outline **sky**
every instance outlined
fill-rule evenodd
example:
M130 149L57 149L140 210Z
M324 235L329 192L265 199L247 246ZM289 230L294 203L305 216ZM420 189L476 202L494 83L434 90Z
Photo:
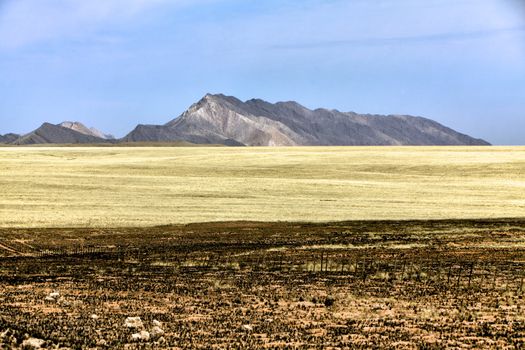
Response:
M45 122L79 121L121 138L138 124L163 124L176 117L207 93L222 93L243 99L261 98L271 102L295 100L309 108L323 107L360 113L407 114L427 117L460 131L496 144L525 144L525 0L157 0L0 0L0 133L27 133Z

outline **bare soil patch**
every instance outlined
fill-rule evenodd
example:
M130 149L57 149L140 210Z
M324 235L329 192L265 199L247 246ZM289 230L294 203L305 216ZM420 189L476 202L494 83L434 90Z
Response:
M396 348L401 349L430 348L522 348L525 342L525 306L523 299L525 268L525 220L443 221L352 222L319 224L234 222L141 228L96 229L0 229L1 244L12 248L0 250L0 343L5 347L21 348L24 341L32 338L44 340L43 345L76 348L192 348L284 348ZM124 324L129 317L139 317L142 325L132 329Z

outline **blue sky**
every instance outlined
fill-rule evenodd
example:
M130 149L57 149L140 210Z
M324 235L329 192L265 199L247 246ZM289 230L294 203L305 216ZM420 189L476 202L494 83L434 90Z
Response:
M409 114L428 117L458 130L497 144L525 144L525 0L154 0L0 0L0 133L31 131L45 121L57 123L66 120L76 120L122 137L139 123L162 124L174 118L208 92L234 95L244 100L255 97L270 101L295 100L310 108L325 107L362 113Z

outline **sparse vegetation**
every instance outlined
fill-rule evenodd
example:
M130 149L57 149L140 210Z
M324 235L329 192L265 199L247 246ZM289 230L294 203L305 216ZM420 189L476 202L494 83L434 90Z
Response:
M316 348L522 348L525 343L525 314L523 304L525 221L521 220L375 222L371 221L326 224L268 223L217 223L145 228L87 229L1 229L0 300L0 344L7 348L33 343L48 347L132 349L159 348ZM400 242L411 248L398 249ZM318 249L303 249L310 244Z

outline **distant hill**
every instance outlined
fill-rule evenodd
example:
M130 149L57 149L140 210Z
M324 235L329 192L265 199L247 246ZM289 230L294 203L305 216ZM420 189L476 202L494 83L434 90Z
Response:
M68 144L91 143L105 143L109 140L91 135L87 135L81 132L74 130L71 128L61 126L48 123L44 123L37 129L25 135L20 136L20 137L12 142L10 143L17 145L44 144Z
M110 140L116 138L112 135L110 134L105 134L95 128L89 128L87 127L83 124L79 122L74 122L66 121L59 124L57 125L77 131L83 134L100 138Z
M311 110L295 102L279 102L274 104L258 99L252 99L244 102L234 97L217 94L208 94L178 117L163 125L139 125L122 139L115 140L112 135L105 134L96 129L87 127L81 123L68 121L56 125L45 123L37 129L25 135L8 134L0 137L0 142L18 145L37 144L82 144L119 143L123 144L138 143L146 144L157 143L219 145L238 146L361 145L489 145L488 142L458 132L429 119L406 115L383 115L361 114L322 108Z
M1 135L0 136L0 143L8 144L13 142L20 137L20 135L12 133L7 133L9 134Z
M462 134L429 119L404 115L373 115L325 109L311 110L295 102L281 102L273 104L259 99L254 99L243 102L234 97L208 94L177 118L163 125L139 125L121 140L126 142L185 141L194 143L257 146L335 145L488 145L488 142Z

